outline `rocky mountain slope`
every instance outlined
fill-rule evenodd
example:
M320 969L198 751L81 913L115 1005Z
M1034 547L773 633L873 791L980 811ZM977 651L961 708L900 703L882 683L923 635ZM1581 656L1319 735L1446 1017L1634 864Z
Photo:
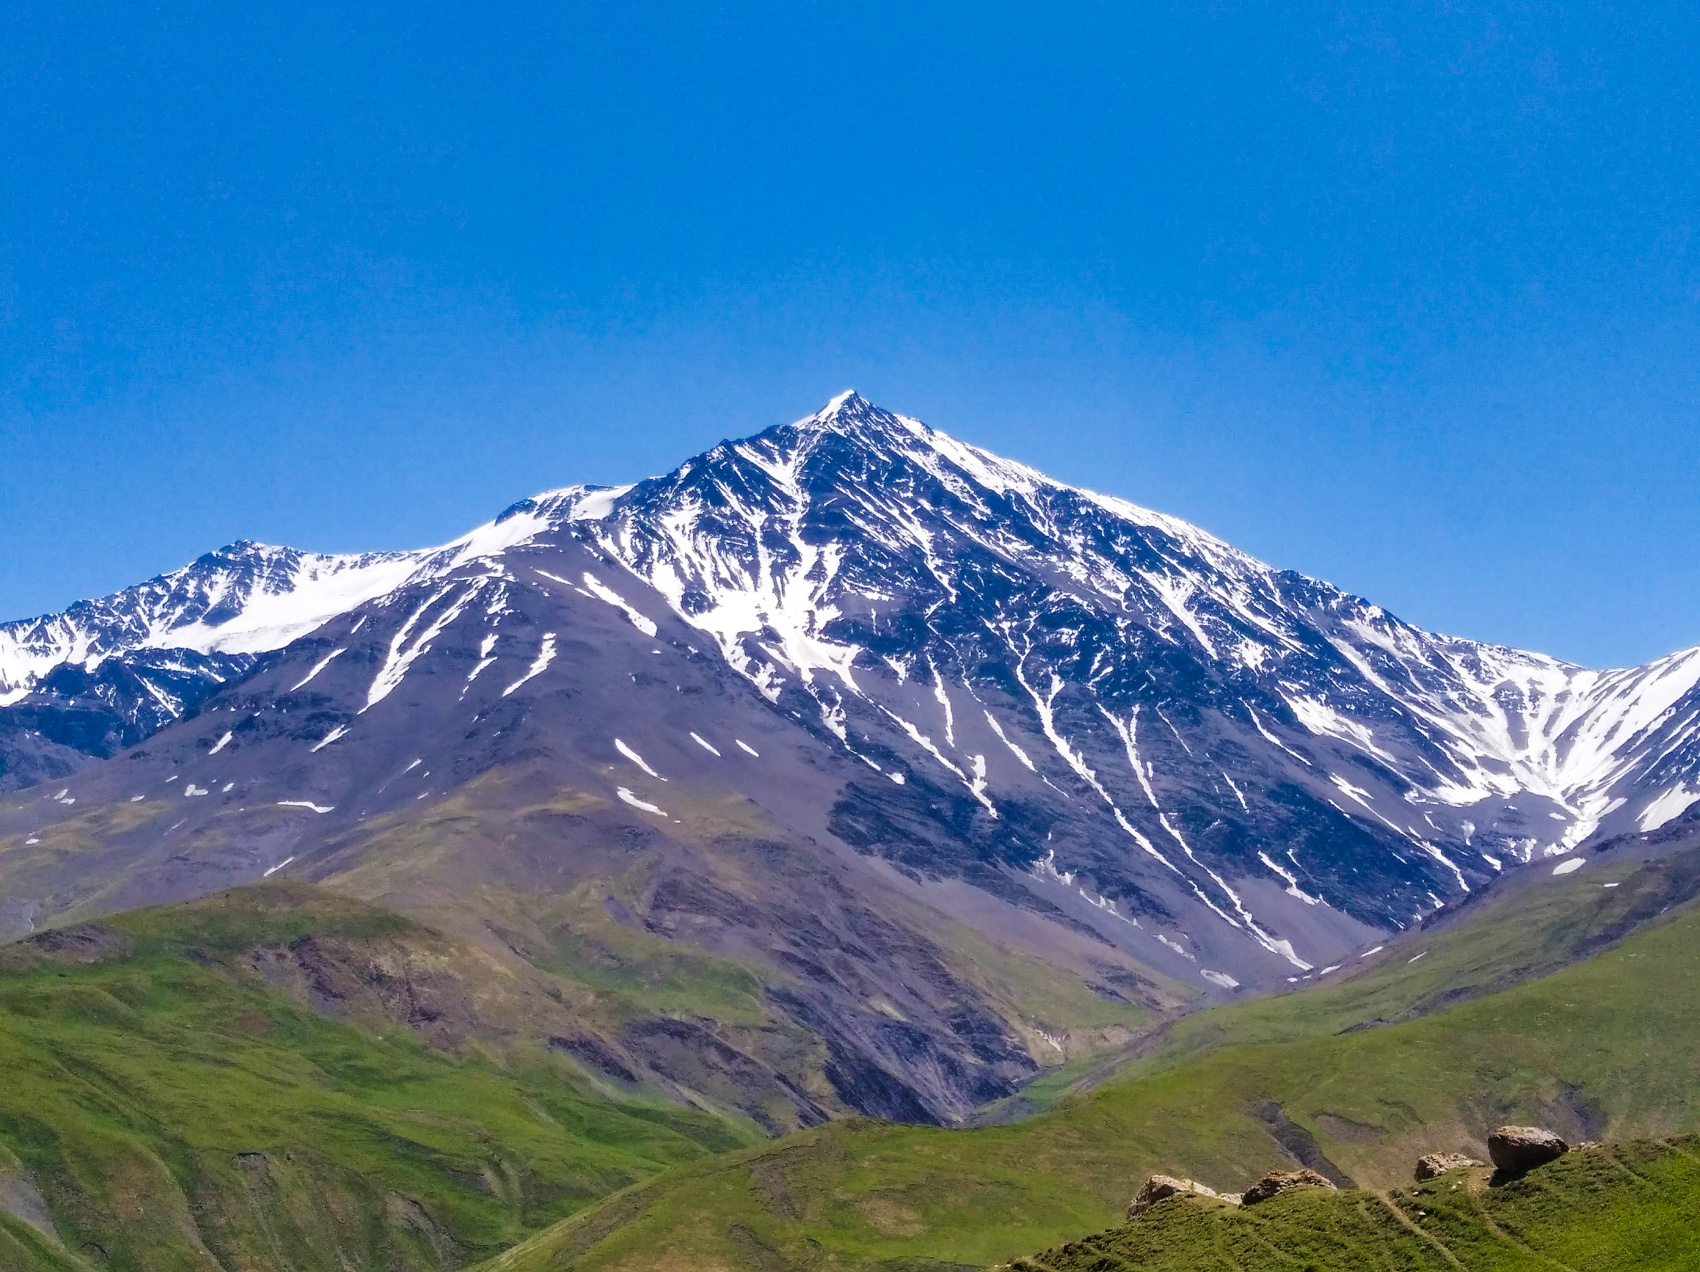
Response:
M1184 522L1058 483L850 395L806 419L714 448L663 477L618 489L568 488L527 500L455 543L415 553L332 558L243 543L117 596L0 630L0 720L18 780L43 777L0 810L0 920L14 933L68 917L195 895L283 872L426 918L525 967L629 975L628 937L701 954L709 982L743 968L759 988L687 1028L658 1000L585 1034L585 1064L723 1097L776 1130L851 1109L911 1120L953 1120L1059 1061L1107 1046L1194 998L1333 976L1393 934L1511 870L1567 871L1588 839L1657 829L1700 794L1700 649L1611 673L1422 631L1324 583L1265 566Z

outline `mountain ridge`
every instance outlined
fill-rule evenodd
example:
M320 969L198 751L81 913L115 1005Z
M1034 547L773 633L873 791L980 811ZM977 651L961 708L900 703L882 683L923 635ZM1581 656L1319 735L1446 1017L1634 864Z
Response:
M1613 673L1422 631L1328 584L1267 566L1177 519L1061 484L850 395L629 487L564 487L524 500L447 546L332 564L251 544L270 568L185 567L122 613L65 637L85 658L12 679L0 726L24 734L156 695L143 683L102 699L70 680L128 672L183 638L181 661L223 658L139 744L83 752L0 810L0 930L15 933L139 904L183 899L284 872L430 922L505 959L556 970L593 920L603 949L637 933L760 968L759 1009L679 1031L662 1015L606 1024L584 1054L677 1068L681 1045L738 1089L778 1126L823 1107L948 1122L1066 1059L1111 1047L1191 1001L1318 981L1511 870L1586 869L1582 844L1663 824L1687 809L1700 767L1700 650ZM12 648L53 653L8 624Z

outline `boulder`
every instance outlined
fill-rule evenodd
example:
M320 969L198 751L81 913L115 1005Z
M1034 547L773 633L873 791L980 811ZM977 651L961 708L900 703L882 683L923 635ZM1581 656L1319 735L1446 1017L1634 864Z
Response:
M1159 1201L1185 1193L1223 1200L1239 1201L1237 1197L1229 1197L1193 1180L1177 1178L1161 1174L1154 1174L1146 1182L1130 1204L1127 1215L1130 1219L1139 1215Z
M1459 1153L1433 1153L1419 1158L1415 1168L1415 1178L1420 1181L1427 1180L1457 1169L1468 1167L1478 1167L1486 1164L1478 1160Z
M1488 1141L1489 1155L1495 1168L1510 1173L1520 1173L1555 1159L1568 1151L1569 1146L1561 1137L1543 1128L1507 1125L1499 1127L1490 1133Z
M1243 1194L1243 1204L1249 1206L1265 1201L1282 1192L1301 1187L1319 1187L1336 1191L1336 1185L1318 1172L1305 1168L1294 1170L1268 1172Z

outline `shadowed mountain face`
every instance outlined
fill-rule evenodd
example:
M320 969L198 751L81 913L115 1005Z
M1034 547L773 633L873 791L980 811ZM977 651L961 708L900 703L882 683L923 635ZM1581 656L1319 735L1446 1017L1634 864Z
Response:
M946 1120L1197 995L1313 979L1506 870L1548 869L1591 835L1651 830L1682 812L1700 789L1700 650L1614 673L1424 632L1324 583L1266 567L1184 522L1057 483L846 394L816 415L713 450L634 488L571 488L525 501L452 545L416 553L330 558L241 544L119 596L0 630L0 742L24 791L0 817L0 917L11 931L150 901L188 897L283 870L430 920L508 960L587 983L637 977L621 1007L560 1044L591 1069L722 1100L776 1129L851 1109L909 1120ZM656 989L669 950L694 958L673 1000Z

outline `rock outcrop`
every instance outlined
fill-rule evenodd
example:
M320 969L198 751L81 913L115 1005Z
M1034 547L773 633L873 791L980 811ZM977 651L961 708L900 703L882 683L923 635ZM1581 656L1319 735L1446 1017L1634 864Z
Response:
M1243 1205L1253 1205L1267 1200L1282 1192L1301 1187L1319 1187L1330 1190L1337 1190L1334 1183L1318 1172L1305 1168L1294 1170L1268 1172L1243 1194Z
M1427 1180L1457 1169L1468 1167L1477 1167L1485 1165L1482 1161L1459 1153L1432 1153L1419 1158L1415 1168L1415 1178L1420 1181Z
M1489 1155L1495 1168L1508 1173L1521 1173L1561 1156L1570 1149L1568 1143L1557 1135L1542 1128L1508 1125L1497 1128L1490 1133L1488 1141Z
M1194 1180L1177 1178L1161 1174L1154 1174L1149 1178L1129 1205L1128 1215L1130 1219L1138 1216L1155 1203L1174 1196L1188 1193L1238 1204L1240 1199L1237 1195L1220 1193Z

